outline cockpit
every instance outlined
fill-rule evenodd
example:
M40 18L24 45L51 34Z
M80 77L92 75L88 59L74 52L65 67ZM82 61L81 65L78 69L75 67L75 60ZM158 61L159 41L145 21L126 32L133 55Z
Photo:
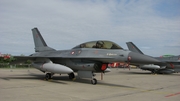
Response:
M110 41L105 41L99 40L97 41L92 41L84 43L81 44L73 48L73 49L78 48L93 48L106 49L124 49L115 43Z

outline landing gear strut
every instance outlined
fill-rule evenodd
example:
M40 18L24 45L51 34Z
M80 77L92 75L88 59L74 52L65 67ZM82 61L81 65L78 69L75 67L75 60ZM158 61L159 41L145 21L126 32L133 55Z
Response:
M78 72L78 77L81 78L85 78L92 79L90 80L91 84L95 85L96 83L97 85L97 79L94 78L95 74L91 71L78 71L77 74Z
M157 70L152 70L151 72L152 74L156 74L157 72Z

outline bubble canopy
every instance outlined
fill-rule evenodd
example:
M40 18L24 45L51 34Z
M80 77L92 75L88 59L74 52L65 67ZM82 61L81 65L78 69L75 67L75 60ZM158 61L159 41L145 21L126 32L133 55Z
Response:
M78 45L72 49L81 48L93 48L106 49L124 49L115 43L110 41L99 40L97 41L92 41L80 44L81 45Z

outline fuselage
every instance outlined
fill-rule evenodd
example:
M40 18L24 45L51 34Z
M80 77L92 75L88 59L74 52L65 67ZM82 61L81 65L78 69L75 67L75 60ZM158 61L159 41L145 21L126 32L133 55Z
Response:
M115 62L124 62L132 64L145 64L154 62L158 62L158 61L148 56L131 52L131 51L120 49L106 49L88 48L77 48L73 49L67 50L51 51L37 52L33 54L32 53L32 57L42 57L42 59L35 60L36 62L39 61L43 63L46 62L46 58L50 59L53 63L55 63L63 65L68 67L74 70L75 71L81 70L92 71L101 71L100 68L101 68L103 64L107 64Z
M94 67L95 64L106 64L114 62L123 61L123 62L127 62L127 58L130 51L126 51L117 49L113 50L105 49L98 49L82 48L78 48L76 49L67 50L53 51L37 52L32 55L34 57L41 57L41 55L44 59L44 56L49 59L54 63L60 64L69 67L75 71L80 70L91 70L95 71L95 69L90 67ZM43 62L46 60L42 59L38 59L40 60L36 60L34 61L39 61Z

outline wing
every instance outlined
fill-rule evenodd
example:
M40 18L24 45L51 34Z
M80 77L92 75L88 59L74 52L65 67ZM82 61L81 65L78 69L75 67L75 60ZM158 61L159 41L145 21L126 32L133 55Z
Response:
M37 57L27 56L13 56L15 60L14 60L9 64L16 64L26 62L28 60L34 61L36 58Z
M58 57L44 56L14 56L15 60L12 62L11 63L11 64L15 64L24 62L28 60L34 61L39 58L44 58L52 60L53 59L60 59L58 60L65 59L81 59L95 61L107 62L104 60L114 59L111 57L76 57L70 56L62 57Z

